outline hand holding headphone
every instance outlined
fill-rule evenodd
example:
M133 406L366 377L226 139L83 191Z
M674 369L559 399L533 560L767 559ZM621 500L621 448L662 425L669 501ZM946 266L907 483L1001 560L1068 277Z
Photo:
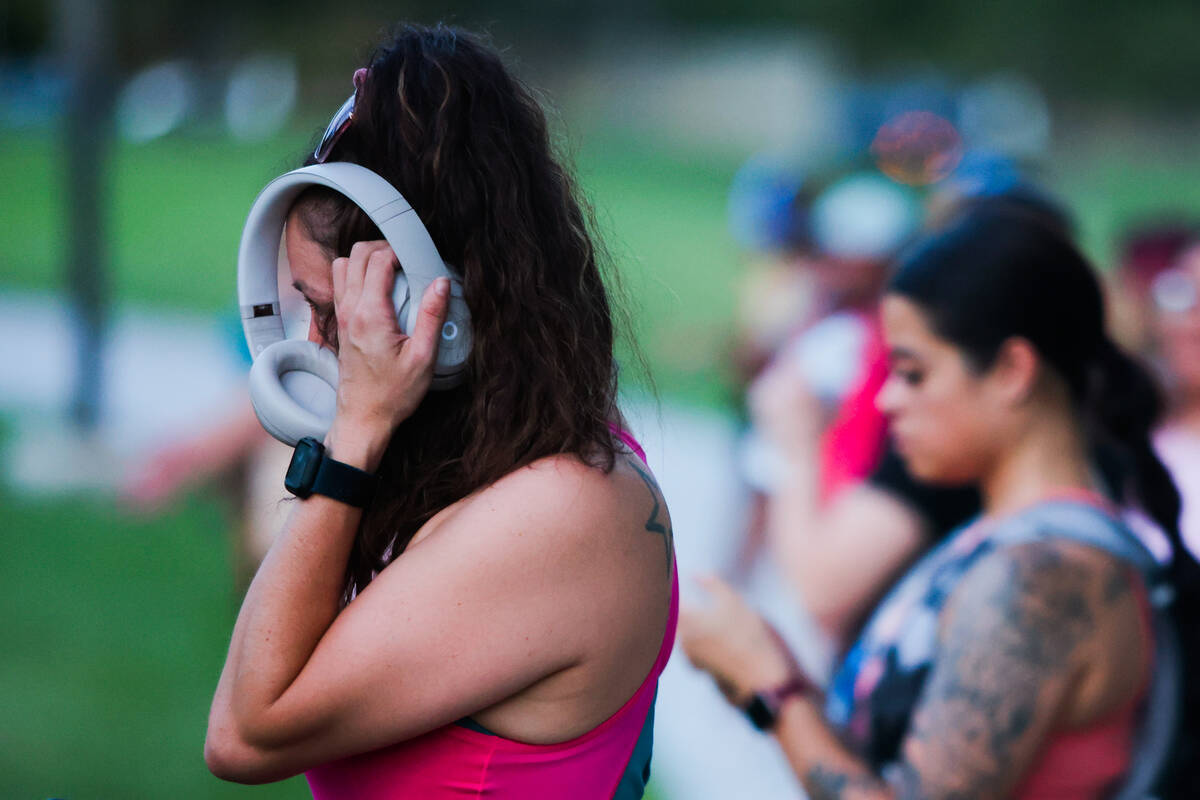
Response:
M292 446L305 437L323 439L332 422L338 375L337 354L310 341L285 339L279 303L276 269L279 244L287 214L298 195L312 185L326 186L344 195L361 208L381 232L399 260L402 269L396 276L393 299L400 331L409 336L416 329L421 299L430 285L440 276L450 279L449 305L439 340L431 389L447 389L462 383L471 343L470 318L460 281L444 264L429 234L409 203L384 178L358 165L341 162L302 167L273 180L258 196L247 218L239 250L238 293L244 332L254 361L250 375L251 400L259 420L272 436Z

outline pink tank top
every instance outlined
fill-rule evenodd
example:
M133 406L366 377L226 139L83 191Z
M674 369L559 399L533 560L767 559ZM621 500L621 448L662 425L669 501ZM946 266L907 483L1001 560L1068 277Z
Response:
M670 608L664 637L653 666L635 693L609 719L573 740L545 745L523 743L454 723L395 745L314 768L305 773L315 800L437 800L441 798L487 798L497 800L536 800L640 797L648 772L657 682L669 658L674 642L679 606L678 578L673 564ZM645 462L645 453L627 432L614 428L614 434Z

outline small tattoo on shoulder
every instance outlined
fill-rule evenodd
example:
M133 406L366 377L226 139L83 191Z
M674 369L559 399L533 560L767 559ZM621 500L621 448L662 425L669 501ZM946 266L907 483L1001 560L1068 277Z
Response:
M666 554L668 572L671 568L672 548L672 533L669 518L662 516L664 510L661 490L656 481L646 468L638 462L631 458L629 463L645 484L650 493L653 503L653 507L645 524L645 530L663 536Z

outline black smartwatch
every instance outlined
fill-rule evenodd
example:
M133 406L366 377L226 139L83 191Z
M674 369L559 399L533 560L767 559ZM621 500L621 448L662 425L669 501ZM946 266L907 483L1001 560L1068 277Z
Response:
M355 507L364 508L369 506L375 494L378 481L376 476L352 466L326 456L323 444L311 437L304 437L297 444L284 479L285 488L291 493L303 499L315 494L323 495Z
M752 723L759 731L768 732L773 730L777 723L779 714L785 701L792 696L802 696L810 692L811 684L802 677L796 676L782 685L768 690L755 692L751 699L742 709Z

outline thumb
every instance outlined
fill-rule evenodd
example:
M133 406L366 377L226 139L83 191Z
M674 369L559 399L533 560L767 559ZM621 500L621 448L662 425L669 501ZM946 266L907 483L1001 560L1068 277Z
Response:
M439 342L449 303L450 283L449 278L437 278L426 290L423 295L414 329L407 344L411 359L422 366L432 365L436 357Z

